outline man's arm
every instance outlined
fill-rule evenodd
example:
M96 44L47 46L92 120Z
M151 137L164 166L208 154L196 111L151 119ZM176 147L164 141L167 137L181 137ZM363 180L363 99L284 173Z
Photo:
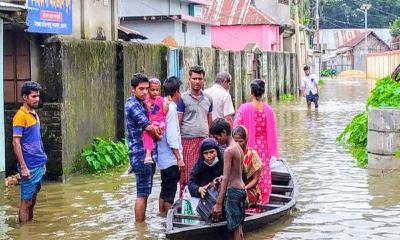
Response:
M215 221L219 220L220 217L222 213L222 205L230 177L231 171L232 157L233 159L232 151L229 147L224 153L224 160L223 177L222 181L217 200L216 204L214 205L213 212L213 220Z
M20 165L21 171L22 176L20 177L30 179L30 172L25 163L22 152L21 143L20 144L21 137L17 136L13 136L13 146L14 152L16 156L17 160Z
M227 115L226 117L225 115L225 120L226 120L232 128L233 125L233 120L232 115Z
M166 117L166 129L165 133L167 142L171 149L177 161L177 165L178 165L180 171L183 171L185 166L178 149L179 149L179 140L180 136L178 130L177 130L179 126L177 126L178 115L175 109L169 109L168 113Z
M232 99L230 95L231 94L228 94L224 101L223 112L224 110L224 115L226 120L230 125L232 128L233 124L233 118L232 116L234 115L235 111L233 104Z
M210 111L207 116L208 124L209 128L211 126L212 120L212 114Z
M177 107L178 117L179 126L182 126L183 119L183 115L185 110L185 105L182 99L179 99L181 100L177 103Z
M183 118L183 113L178 112L180 113L178 113L178 119L179 125L181 128L182 124Z

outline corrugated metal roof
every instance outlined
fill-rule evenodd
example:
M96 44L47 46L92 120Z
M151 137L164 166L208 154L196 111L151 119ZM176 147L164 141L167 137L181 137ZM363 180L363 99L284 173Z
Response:
M344 47L348 47L353 48L359 44L365 39L365 34L363 33L357 34L354 38L340 46L340 48ZM378 36L377 35L374 31L368 31L367 34L368 36L371 35L377 40L381 42L389 49L389 45L385 42Z
M27 9L25 5L11 4L13 3L1 2L0 0L0 10L5 11L22 11Z
M334 50L339 48L339 47L353 39L360 34L364 34L364 29L323 29L319 31L319 35L320 43L326 45L325 49L330 50ZM385 42L387 43L391 40L391 36L389 30L390 29L368 29L376 33L377 36ZM314 42L315 44L319 42L315 38Z
M254 6L250 4L252 0L214 0L211 5L206 9L204 18L208 19L212 21L218 21L222 25L248 25L265 24L269 24L278 25L274 19L262 12Z

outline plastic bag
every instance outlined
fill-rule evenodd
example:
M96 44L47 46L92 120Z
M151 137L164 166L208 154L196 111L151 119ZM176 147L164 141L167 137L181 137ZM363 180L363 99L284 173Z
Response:
M189 215L197 215L194 210L195 208L193 207L197 207L198 199L196 201L196 198L192 198L189 191L187 187L185 187L182 200L182 214ZM199 221L197 220L187 219L183 219L183 223L189 224L193 224L194 225L199 223Z

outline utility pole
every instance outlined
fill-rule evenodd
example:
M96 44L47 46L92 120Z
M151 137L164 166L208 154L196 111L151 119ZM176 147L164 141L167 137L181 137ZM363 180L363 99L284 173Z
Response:
M301 50L300 46L301 44L300 37L299 20L298 7L300 0L293 0L294 5L295 9L295 28L296 46L296 53L297 57L298 73L297 85L300 89L300 81L302 77L302 67Z
M367 64L368 46L368 22L367 13L369 9L370 9L372 5L370 4L362 4L360 8L360 9L364 11L364 15L365 29L365 64L366 80L368 80L368 73Z
M317 50L319 51L319 55L318 70L317 68L318 74L318 78L320 77L322 61L322 53L321 42L320 37L321 39L320 32L320 24L319 19L320 21L319 10L319 0L317 0L316 3L316 16L315 14L316 23L317 41Z

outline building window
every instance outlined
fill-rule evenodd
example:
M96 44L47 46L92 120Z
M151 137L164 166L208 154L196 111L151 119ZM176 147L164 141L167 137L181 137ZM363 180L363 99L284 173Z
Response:
M22 29L10 29L4 31L4 95L4 99L6 103L13 103L22 102L20 91L22 85L25 81L29 81L31 77L30 58L30 47L28 39L24 30Z
M188 7L188 15L190 16L194 16L194 5L193 4L189 4Z
M201 33L202 35L206 35L206 26L205 25L201 25Z
M182 24L182 32L185 33L187 32L187 24L188 23L184 22Z

